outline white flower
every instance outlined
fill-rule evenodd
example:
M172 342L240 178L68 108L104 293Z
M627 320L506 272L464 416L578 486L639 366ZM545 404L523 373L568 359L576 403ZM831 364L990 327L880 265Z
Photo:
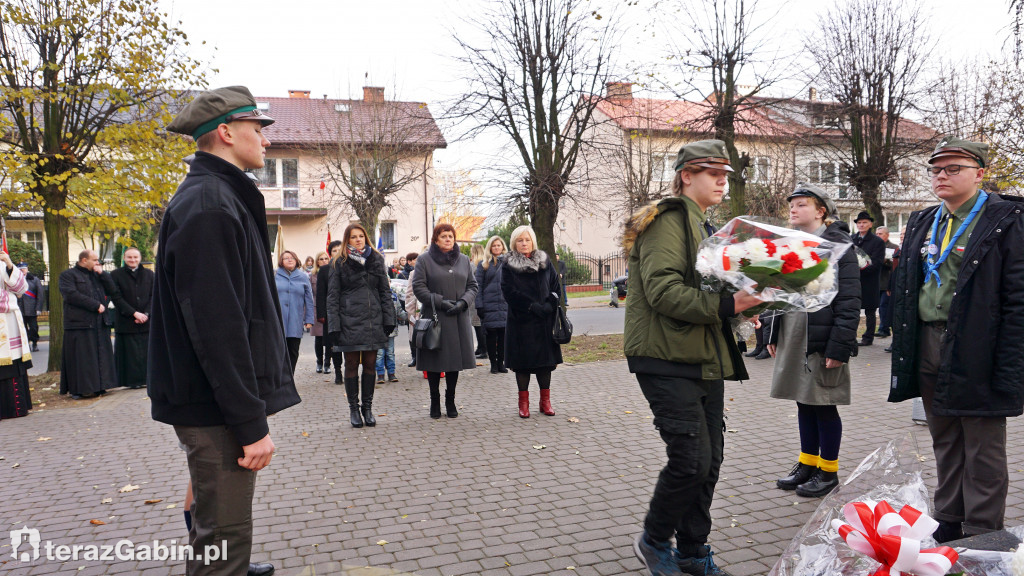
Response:
M1017 549L1011 561L1012 572L1014 576L1024 576L1024 545L1020 545Z
M765 260L769 258L768 251L763 241L757 238L748 240L741 245L737 245L737 249L742 246L741 253L742 253L753 262L757 262Z

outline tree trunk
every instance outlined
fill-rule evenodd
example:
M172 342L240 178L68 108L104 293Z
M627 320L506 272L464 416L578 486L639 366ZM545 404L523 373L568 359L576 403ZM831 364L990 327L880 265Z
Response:
M879 226L884 225L884 211L879 198L879 192L881 183L873 183L867 182L862 185L861 193L863 202L866 210L875 220L874 225Z
M69 219L57 212L64 208L63 198L55 194L50 196L51 200L47 202L43 217L49 263L48 303L49 307L49 346L47 371L60 371L61 366L64 330L63 323L63 298L58 287L58 277L68 268L69 258Z
M529 207L531 225L537 236L538 248L546 252L553 261L555 253L554 232L558 214L558 203L553 192L545 190L531 194L532 200ZM514 239L509 239L511 244L514 250Z

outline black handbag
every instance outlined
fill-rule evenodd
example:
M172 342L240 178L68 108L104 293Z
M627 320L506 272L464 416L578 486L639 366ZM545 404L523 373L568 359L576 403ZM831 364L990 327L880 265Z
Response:
M441 343L441 327L436 314L436 306L432 305L433 310L433 314L432 318L420 318L414 323L413 332L413 344L417 349L430 350L435 350L439 348Z
M568 344L571 340L573 327L567 316L565 309L556 303L556 314L555 321L553 326L552 335L554 342L560 345Z

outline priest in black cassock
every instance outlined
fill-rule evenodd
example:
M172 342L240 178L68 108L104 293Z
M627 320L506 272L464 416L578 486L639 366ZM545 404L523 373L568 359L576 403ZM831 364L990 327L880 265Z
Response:
M143 388L146 384L149 330L150 324L149 320L154 278L154 272L141 265L141 252L136 248L128 248L124 254L124 266L109 273L116 289L111 297L115 308L115 361L117 376L117 385L134 389Z
M60 274L59 288L64 300L64 335L60 389L61 394L70 393L73 399L77 399L105 394L107 389L115 387L116 383L110 333L106 312L109 301L101 276L102 272L97 253L90 250L81 251L76 265ZM112 289L108 274L107 279Z

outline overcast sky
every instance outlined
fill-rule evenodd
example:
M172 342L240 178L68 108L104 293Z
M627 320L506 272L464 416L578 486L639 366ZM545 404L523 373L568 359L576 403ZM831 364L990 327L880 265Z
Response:
M246 84L256 96L286 96L289 89L311 90L313 97L360 98L362 85L385 86L387 99L426 101L436 116L443 101L460 92L460 73L451 57L458 52L451 36L451 30L468 39L479 33L460 22L487 4L484 0L343 0L332 2L307 0L227 2L207 0L160 0L171 16L189 36L195 54L219 71L209 75L210 87ZM964 55L996 53L1009 34L1008 0L930 0L934 35L942 41L942 54ZM624 39L617 63L623 67L658 59L665 49L661 39L644 32L652 18L649 12L654 0L640 0L627 7L625 0L588 0L589 7L622 17ZM793 0L787 3L775 0L761 0L761 9L776 14L772 24L772 41L795 50L813 29L817 13L833 5L833 1ZM438 169L472 168L481 162L480 144L456 143L436 155Z

